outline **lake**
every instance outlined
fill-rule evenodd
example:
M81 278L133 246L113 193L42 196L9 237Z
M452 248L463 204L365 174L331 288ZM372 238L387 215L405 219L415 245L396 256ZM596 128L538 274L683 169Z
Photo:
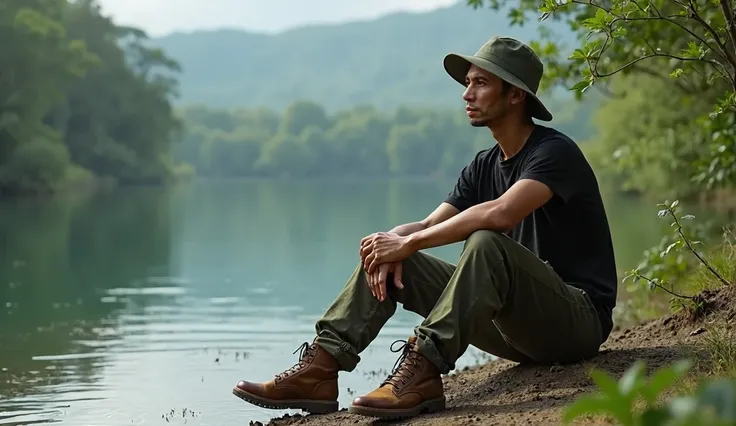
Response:
M196 181L169 188L130 188L91 195L68 195L51 198L0 201L0 425L59 423L65 425L191 424L198 425L246 424L250 419L263 421L287 411L269 411L244 403L230 393L239 378L266 380L298 361L293 351L314 337L313 323L331 303L358 262L358 240L371 232L390 229L396 224L421 219L441 201L454 182L342 182ZM643 249L659 241L662 221L656 218L656 205L612 195L605 198L614 237L619 269L634 267ZM395 339L406 339L421 318L400 309L365 353L356 371L340 375L340 403L343 408L357 395L374 388L397 359L388 347ZM460 255L461 243L429 251L454 263ZM472 348L458 363L459 368L479 362L485 356Z

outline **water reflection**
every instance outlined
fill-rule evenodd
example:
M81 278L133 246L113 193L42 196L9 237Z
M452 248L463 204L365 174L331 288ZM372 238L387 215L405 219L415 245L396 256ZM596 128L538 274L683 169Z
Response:
M244 404L229 393L238 378L266 379L297 361L292 351L314 335L314 322L337 294L358 261L358 240L369 233L423 217L443 198L452 183L379 182L363 183L226 182L198 182L168 190L147 188L128 189L105 194L0 203L0 378L0 425L58 422L65 424L144 424L161 423L208 425L247 420L265 420L277 413ZM420 318L400 309L370 348L356 371L341 376L340 404L347 404L356 394L372 389L393 364L395 355L387 349L394 339L405 339ZM607 200L620 266L637 261L642 249L658 239L658 222L652 208L636 200ZM454 263L460 254L460 244L429 251ZM459 363L460 367L476 362L479 352L472 350Z
M93 353L111 339L106 331L115 325L117 304L99 297L109 289L144 280L151 273L169 264L169 205L166 195L155 191L141 191L136 194L100 194L93 196L14 200L0 205L0 306L0 393L2 397L3 421L34 421L24 417L28 412L49 417L60 416L75 402L103 398L99 395L90 395L105 366L105 361Z

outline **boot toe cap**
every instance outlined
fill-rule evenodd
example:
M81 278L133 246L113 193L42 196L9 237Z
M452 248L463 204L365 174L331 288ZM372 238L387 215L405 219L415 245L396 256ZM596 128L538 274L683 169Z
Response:
M394 405L390 399L384 398L368 396L361 396L353 400L352 405L360 407L382 409L393 408Z
M257 393L260 387L259 384L254 383L242 380L237 383L235 387L240 390L251 393Z

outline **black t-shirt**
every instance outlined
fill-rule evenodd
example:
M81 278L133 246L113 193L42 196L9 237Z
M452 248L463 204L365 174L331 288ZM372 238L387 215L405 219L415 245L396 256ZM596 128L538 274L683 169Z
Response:
M533 179L546 184L554 194L551 200L528 216L508 232L509 236L549 263L565 282L586 292L596 307L603 329L604 341L612 329L611 313L616 304L617 278L613 246L606 214L596 178L589 164L577 145L564 134L551 128L537 125L519 153L505 161L498 145L479 152L462 171L455 186L445 201L462 211L474 205L498 198L516 182L521 179Z

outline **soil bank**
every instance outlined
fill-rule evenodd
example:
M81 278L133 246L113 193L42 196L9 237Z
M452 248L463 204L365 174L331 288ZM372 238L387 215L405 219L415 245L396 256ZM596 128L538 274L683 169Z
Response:
M736 286L730 286L717 291L707 291L702 294L713 311L700 318L692 318L683 312L665 316L631 328L614 331L601 349L599 355L583 363L558 366L522 365L504 360L495 360L483 365L443 377L447 402L447 411L398 421L382 422L372 418L348 414L345 407L339 412L326 415L295 415L272 419L268 424L274 426L298 425L319 426L347 424L364 425L388 423L398 425L426 425L435 426L451 424L494 425L559 425L562 409L582 394L596 390L588 375L589 369L595 366L604 369L619 378L637 359L645 361L649 371L670 363L699 350L699 344L708 334L710 319L716 316L732 323L736 316Z

